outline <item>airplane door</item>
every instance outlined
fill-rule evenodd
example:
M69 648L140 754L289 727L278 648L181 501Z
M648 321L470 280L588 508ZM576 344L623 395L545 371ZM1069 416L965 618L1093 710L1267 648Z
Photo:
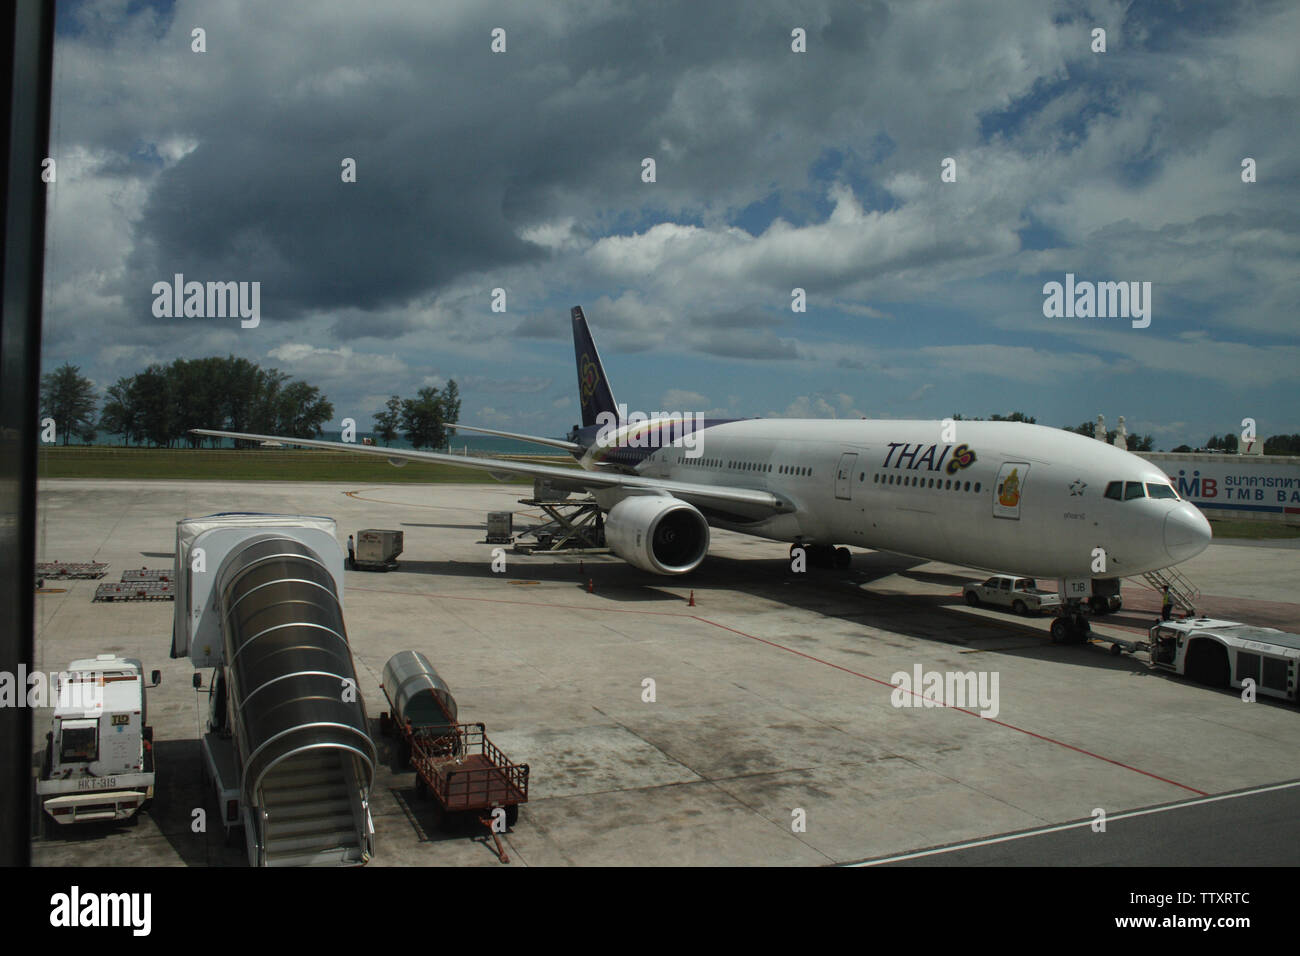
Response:
M851 500L852 477L858 457L857 453L844 453L840 458L836 474L835 493L837 499Z
M1001 465L994 488L993 513L995 517L1019 520L1020 515L1020 504L1024 495L1029 464L1022 462L1008 462Z

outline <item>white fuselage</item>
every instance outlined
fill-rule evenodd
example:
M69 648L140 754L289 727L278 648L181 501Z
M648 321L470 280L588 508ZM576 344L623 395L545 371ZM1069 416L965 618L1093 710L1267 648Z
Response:
M1114 500L1103 495L1113 482L1170 485L1160 468L1122 449L1060 429L1010 422L956 421L947 432L940 421L755 419L711 425L695 436L697 448L659 448L635 468L638 475L769 491L794 505L790 511L774 516L723 515L699 505L714 526L776 540L877 549L973 567L1046 578L1123 577L1170 566L1202 552L1211 539L1209 524L1194 506L1175 497ZM626 493L613 491L597 496L604 506Z

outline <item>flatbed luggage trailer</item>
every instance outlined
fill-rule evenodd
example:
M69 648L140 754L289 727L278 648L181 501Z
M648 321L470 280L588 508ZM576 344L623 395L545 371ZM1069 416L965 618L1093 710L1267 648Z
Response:
M487 737L483 723L458 723L457 704L445 682L421 653L407 650L394 655L384 667L382 686L392 711L381 713L380 724L382 732L398 737L401 766L415 768L417 794L437 801L441 823L472 814L491 832L501 861L509 862L494 825L495 809L503 808L506 825L513 827L518 819L518 805L527 801L529 770L527 764L515 765Z
M509 861L493 823L496 808L504 809L505 823L512 828L518 820L518 806L528 800L529 770L528 764L515 764L487 737L484 723L457 724L452 734L437 734L427 731L414 731L409 738L411 761L417 775L417 793L423 797L430 797L438 804L444 824L457 816L472 814L491 833L501 862Z

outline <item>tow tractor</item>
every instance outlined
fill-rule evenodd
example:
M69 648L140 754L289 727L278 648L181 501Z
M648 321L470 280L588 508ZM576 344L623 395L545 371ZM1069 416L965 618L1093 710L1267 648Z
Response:
M125 820L138 821L137 812L153 798L155 781L151 728L147 724L146 697L142 662L103 653L95 658L73 661L57 679L57 701L36 787L44 812L59 823ZM150 687L159 685L161 672L154 670Z
M1149 630L1149 640L1145 645L1133 644L1124 649L1149 651L1151 666L1182 675L1209 686L1243 688L1249 679L1259 694L1297 702L1297 671L1300 666L1300 636L1271 628L1201 617L1157 622ZM1117 653L1126 642L1115 642L1110 652Z

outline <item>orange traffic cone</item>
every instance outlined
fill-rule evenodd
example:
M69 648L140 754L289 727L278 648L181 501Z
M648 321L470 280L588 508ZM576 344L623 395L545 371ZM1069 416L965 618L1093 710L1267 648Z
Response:
M593 580L589 578L587 588L587 593L593 593L594 591Z
M694 596L694 591L691 589L689 599L688 606L694 607L696 604Z

